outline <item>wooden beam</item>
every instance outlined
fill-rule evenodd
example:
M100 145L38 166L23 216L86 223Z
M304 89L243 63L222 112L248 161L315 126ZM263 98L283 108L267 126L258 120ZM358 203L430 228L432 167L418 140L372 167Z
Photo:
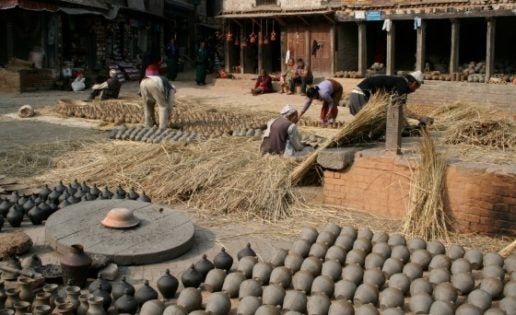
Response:
M330 24L334 25L335 23L335 19L333 19L327 15L325 14L323 14L323 17L330 22Z
M305 25L309 26L310 24L311 23L307 23L309 22L301 16L297 16Z
M494 68L495 46L495 18L488 18L487 21L486 47L486 61L485 78L485 82L489 82L489 78L490 79L494 72Z
M280 18L281 17L275 16L274 18L281 26L285 26L288 24Z

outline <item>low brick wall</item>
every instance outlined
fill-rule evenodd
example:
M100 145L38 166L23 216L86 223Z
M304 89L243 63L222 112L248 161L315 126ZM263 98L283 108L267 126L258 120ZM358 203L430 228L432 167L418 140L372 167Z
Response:
M472 232L491 235L516 235L516 172L513 167L501 168L492 168L479 164L453 163L449 166L446 178L446 208L455 220L455 228L460 232ZM403 218L407 208L409 199L410 178L414 171L414 166L401 157L389 156L366 150L355 153L354 165L343 171L324 170L324 189L325 203L339 205L380 216L392 218Z

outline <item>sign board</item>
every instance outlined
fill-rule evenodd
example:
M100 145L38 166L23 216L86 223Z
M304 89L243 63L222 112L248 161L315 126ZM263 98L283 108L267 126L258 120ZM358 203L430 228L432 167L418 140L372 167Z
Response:
M369 21L381 21L382 19L382 12L380 11L367 11L366 14L366 20Z
M355 19L360 20L364 20L365 18L365 11L355 11Z

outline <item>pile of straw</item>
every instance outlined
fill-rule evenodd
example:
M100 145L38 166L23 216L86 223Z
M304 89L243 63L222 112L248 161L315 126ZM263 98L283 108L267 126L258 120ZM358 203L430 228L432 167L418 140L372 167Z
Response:
M500 149L504 151L513 150L516 146L516 126L513 121L507 119L499 120L485 119L487 120L474 120L470 122L464 122L455 126L450 129L445 141L449 144L460 144L462 143L470 145L487 147L495 149Z
M210 140L196 145L183 146L177 145L158 146L146 144L124 143L99 143L65 155L57 161L55 170L42 180L69 180L77 179L99 184L133 186L148 193L154 200L170 204L181 201L201 210L208 209L215 214L239 214L249 218L259 218L272 221L291 215L291 203L296 199L288 176L296 163L290 159L274 156L261 157L258 150L259 141L230 137Z
M447 162L445 158L436 152L435 146L432 137L426 132L422 132L422 136L418 150L419 150L418 172L412 177L409 196L410 198L410 204L404 221L403 232L414 237L420 237L428 240L437 239L449 239L449 229L451 222L444 209L444 201L445 181L447 169Z
M385 134L387 112L389 101L389 96L377 94L372 97L367 104L355 117L350 123L346 124L333 136L324 143L298 166L291 175L291 180L294 185L303 179L304 175L314 166L318 155L323 149L361 143L365 143L377 140Z

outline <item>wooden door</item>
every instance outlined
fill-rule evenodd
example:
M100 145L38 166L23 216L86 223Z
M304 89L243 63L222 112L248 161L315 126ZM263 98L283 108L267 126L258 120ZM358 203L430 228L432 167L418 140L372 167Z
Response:
M331 25L322 25L318 26L311 26L310 42L309 44L311 57L311 63L312 71L317 73L326 74L331 74L332 65L333 59L332 55L333 55L331 39ZM316 51L315 55L313 52L313 44L315 40L320 46Z
M293 25L287 27L287 44L286 49L290 51L290 58L296 59L301 58L306 61L308 56L306 56L307 43L306 42L305 35L306 27L299 25ZM285 62L285 60L282 61Z

